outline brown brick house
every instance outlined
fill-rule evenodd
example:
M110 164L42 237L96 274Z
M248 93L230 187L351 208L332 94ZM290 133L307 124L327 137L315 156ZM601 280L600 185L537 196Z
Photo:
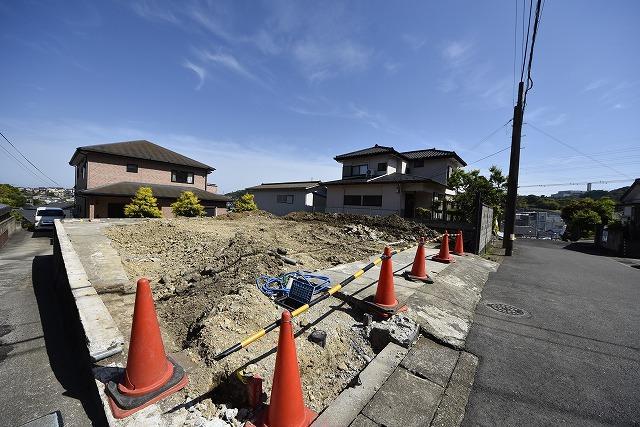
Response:
M145 140L138 140L106 144L78 147L68 164L75 167L75 182L76 216L83 218L118 218L124 216L124 205L129 202L139 187L144 186L151 187L164 217L173 217L170 206L183 191L192 191L200 200L209 217L226 213L226 204L230 199L215 192L217 187L207 183L207 176L216 169L207 165Z

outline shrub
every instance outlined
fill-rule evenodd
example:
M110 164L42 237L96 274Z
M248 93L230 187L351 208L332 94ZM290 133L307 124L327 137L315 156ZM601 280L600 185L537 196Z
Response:
M176 216L193 217L200 217L205 215L204 207L200 204L199 200L193 192L189 191L185 191L180 194L178 199L171 205L172 211Z
M421 207L417 207L415 211L417 216L417 217L422 218L429 219L431 214L431 210L427 208Z
M236 201L235 200L233 209L235 212L252 211L259 209L254 200L254 195L247 193L238 198Z
M125 206L124 211L126 217L135 218L159 218L163 216L157 205L157 200L153 195L152 189L149 187L140 187L137 191L131 202Z

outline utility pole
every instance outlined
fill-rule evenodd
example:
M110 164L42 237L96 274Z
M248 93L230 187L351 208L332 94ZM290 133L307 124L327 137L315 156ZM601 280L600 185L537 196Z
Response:
M503 244L506 256L511 256L513 251L513 242L515 238L514 232L516 212L519 165L520 156L521 136L524 110L523 106L524 86L524 82L520 81L518 88L518 100L514 110L511 147L509 173L508 174L508 183L505 218Z

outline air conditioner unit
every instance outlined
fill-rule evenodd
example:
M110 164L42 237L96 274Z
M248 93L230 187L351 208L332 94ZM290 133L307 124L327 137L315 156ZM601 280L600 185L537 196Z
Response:
M372 173L372 172L371 170L367 170L366 177L367 175L367 178L371 177Z

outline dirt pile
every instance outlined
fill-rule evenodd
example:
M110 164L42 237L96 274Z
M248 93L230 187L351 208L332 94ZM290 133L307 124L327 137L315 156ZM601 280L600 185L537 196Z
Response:
M220 361L214 361L213 356L279 317L281 310L255 287L255 279L262 274L274 276L290 271L301 270L313 271L337 264L361 260L381 253L386 243L402 241L393 247L399 249L414 244L418 236L434 236L433 232L422 225L409 222L398 217L370 218L351 215L293 214L281 219L261 211L210 218L153 220L127 225L115 225L105 232L121 255L126 270L132 280L144 276L151 280L163 331L177 347L169 350L176 351L186 349L202 368L193 374L189 393L199 396L219 386L213 393L222 402L233 402L236 397L222 385L238 369L258 372L265 380L265 391L269 393L278 333L274 332L248 347ZM320 410L334 398L371 359L374 353L363 331L361 315L339 300L328 299L294 321L294 332L299 336L296 341L305 398L313 409ZM308 335L315 329L323 329L327 334L326 348L308 341ZM322 321L317 319L329 313Z

